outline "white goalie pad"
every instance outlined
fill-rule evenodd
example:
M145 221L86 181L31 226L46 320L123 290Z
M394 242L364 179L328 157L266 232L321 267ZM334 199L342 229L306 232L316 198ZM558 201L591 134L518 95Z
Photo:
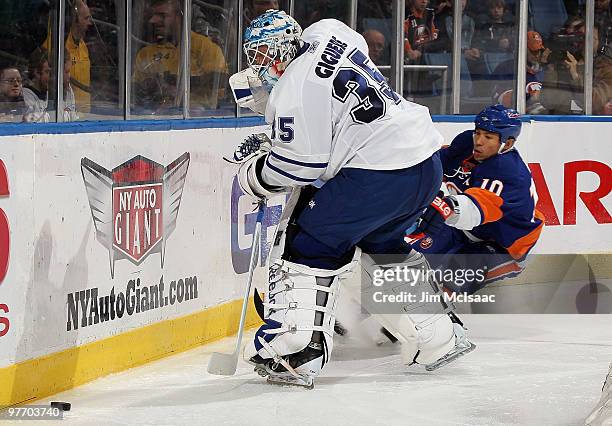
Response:
M261 80L256 76L252 69L248 68L240 72L234 74L229 78L229 82L236 104L241 107L250 109L254 112L263 115L265 111L269 96L269 92L263 84Z
M338 295L338 279L340 275L349 271L355 265L354 261L337 270L326 270L308 267L283 260L277 260L270 266L269 279L269 288L264 301L265 319L274 321L278 327L265 329L265 334L274 338L269 342L275 353L259 354L264 358L272 358L276 355L281 356L293 354L302 350L310 343L313 331L318 331L323 333L325 341L325 355L328 360L333 348L332 340L336 306Z
M426 365L433 363L453 349L455 345L455 330L448 313L453 310L453 306L445 302L439 286L427 273L430 268L422 253L414 251L409 255L394 255L391 262L380 262L385 259L389 260L385 254L380 257L367 254L361 255L361 289L356 289L354 284L349 288L355 297L355 290L362 291L359 295L363 308L371 314L381 326L387 329L403 345L401 350L403 362L408 365L415 362ZM415 294L413 301L391 301L380 304L373 301L382 299L374 294L384 288L383 293L392 295ZM403 280L389 280L380 286L380 278L388 269L397 271L398 267L402 272L401 276L409 279ZM431 295L433 301L421 302L421 296L424 292ZM432 296L439 296L439 300ZM415 271L414 275L410 270Z
M258 354L263 359L279 360L283 357L295 354L305 349L311 342L314 332L319 332L322 337L323 362L327 361L333 349L333 333L335 321L335 312L338 299L340 277L348 273L356 266L360 253L358 249L349 263L335 270L313 268L283 259L288 226L300 195L300 189L298 188L291 193L279 222L269 257L268 271L269 269L268 284L263 304L265 325L260 328L256 334L253 344L246 348L244 355L247 360Z

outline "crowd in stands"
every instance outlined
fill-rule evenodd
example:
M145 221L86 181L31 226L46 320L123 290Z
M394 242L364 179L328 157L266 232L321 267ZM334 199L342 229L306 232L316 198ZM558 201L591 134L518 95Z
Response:
M63 73L63 121L94 118L105 106L116 116L122 116L123 92L119 22L118 0L66 0L66 18ZM25 122L55 122L56 101L54 15L49 2L38 0L9 0L0 9L0 26L6 29L0 36L0 121ZM581 0L529 0L525 92L527 112L533 114L584 114L584 84L585 2ZM183 0L133 0L130 103L132 114L169 116L183 112L185 78L182 71ZM518 98L515 92L518 43L518 0L461 0L461 80L462 102L473 101L474 110L496 101L512 107ZM190 39L189 108L193 117L224 107L233 108L226 86L228 75L238 69L235 49L239 48L232 1L209 0L193 3ZM403 29L406 72L404 96L433 107L428 101L449 93L450 79L442 88L440 64L451 70L454 31L453 0L407 0ZM595 0L595 14L592 112L596 114L612 114L612 0ZM358 0L357 30L365 37L373 63L389 70L391 58L393 0ZM349 2L341 0L294 1L294 14L304 28L320 19L334 18L349 22ZM267 9L287 8L288 2L283 0L243 0L243 26ZM411 65L419 65L418 70L410 70Z
M66 0L66 25L64 42L63 87L63 122L108 114L118 119L123 117L120 60L121 55L118 7L115 0ZM56 104L54 59L55 45L54 15L49 3L36 0L10 0L7 5L0 5L0 25L6 29L0 36L0 122L44 122L55 121ZM131 108L133 114L168 115L182 111L184 92L181 54L182 42L183 0L134 0L134 15L131 20L137 28L132 34L132 63ZM190 109L195 116L216 108L223 103L230 105L225 88L229 71L223 44L225 40L220 29L209 22L214 14L221 25L227 25L223 0L209 0L202 7L193 9L192 27L200 30L191 32L190 49ZM265 8L278 6L276 1L246 0L245 4L249 3Z
M531 114L584 114L584 75L585 5L578 0L530 0L525 92L527 112ZM515 105L516 68L518 47L517 0L462 0L461 67L461 79L470 82L467 91L462 83L462 97L473 97L478 103L472 107L477 109L492 102L501 102L508 106ZM406 65L432 65L447 64L450 69L453 44L453 0L407 0L404 27L404 56ZM595 0L595 7L593 96L592 107L593 114L610 114L612 95L612 11L611 0ZM391 2L384 0L359 2L362 18L357 25L371 49L377 49L373 59L377 65L390 63L390 45L379 25L371 25L379 19L391 20ZM440 70L423 71L420 67L416 72L405 73L404 96L432 107L427 99L441 95L435 82L440 80ZM385 46L383 51L374 46L374 37Z
M152 0L149 21L152 31L152 43L140 49L137 54L133 68L134 101L138 105L144 105L157 112L177 110L182 104L181 56L182 10L180 0ZM190 36L190 83L191 105L203 109L213 109L217 107L218 100L224 96L224 83L228 77L227 66L223 52L217 43L210 37L191 31Z

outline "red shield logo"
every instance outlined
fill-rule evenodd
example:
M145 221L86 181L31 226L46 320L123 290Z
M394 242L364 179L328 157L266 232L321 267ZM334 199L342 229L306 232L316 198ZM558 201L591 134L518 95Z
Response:
M138 266L150 253L161 252L161 264L163 268L166 240L175 228L190 157L189 153L185 153L166 167L142 156L137 156L114 168L112 172L84 157L81 161L81 168L88 196L98 241L108 248L111 264L111 276L114 276L114 261L125 258Z
M140 262L163 238L163 211L162 207L163 191L163 183L154 184L120 187L113 187L113 246L125 254L136 263Z

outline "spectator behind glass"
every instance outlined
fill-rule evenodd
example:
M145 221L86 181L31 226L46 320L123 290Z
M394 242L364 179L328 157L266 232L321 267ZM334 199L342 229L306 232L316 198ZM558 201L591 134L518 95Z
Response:
M407 17L404 23L404 42L405 60L410 63L417 64L421 63L422 55L426 49L428 44L436 40L438 33L434 23L435 17L435 13L433 9L427 8L429 0L411 0L410 12Z
M592 111L594 115L612 115L612 41L608 41L601 50L594 60L593 81L593 88Z
M48 105L48 90L50 75L50 69L47 52L43 50L37 49L30 56L28 70L29 80L23 89L23 96L27 109L24 117L24 121L29 122L43 122L45 123L50 121L50 117L47 111Z
M375 65L384 65L389 63L388 60L383 61L383 57L385 44L385 37L380 31L372 29L368 29L362 34L368 46L370 59L374 62Z
M66 49L64 58L63 77L64 110L63 113L63 121L68 122L75 121L79 119L77 112L77 106L75 94L73 90L71 82L73 81L71 73L73 63Z
M135 103L157 113L177 112L182 104L182 85L180 79L181 53L182 11L178 0L153 0L151 4L151 16L148 22L153 31L153 44L144 47L138 51L135 61L133 81L135 85ZM210 38L191 31L191 44L190 48L191 66L190 74L191 80L191 109L216 109L219 98L225 96L222 88L214 89L215 73L221 74L220 81L226 81L227 65L221 49Z
M70 12L70 30L65 42L65 46L72 64L71 75L76 102L80 111L89 112L91 101L90 89L91 79L91 65L88 48L84 40L86 34L93 23L92 15L88 6L83 0L75 0L72 6L67 6ZM44 42L43 47L48 53L50 50L50 37Z
M279 10L279 0L245 0L245 9L244 11L245 19L243 24L245 28L249 25L252 20L266 11L270 9Z
M584 61L583 54L584 48L585 22L582 17L576 16L569 18L561 31L551 38L552 50L548 66L545 73L544 83L543 102L552 114L582 114L584 110ZM598 27L594 27L593 36L593 54L595 58L599 52L600 32ZM599 64L604 64L603 58L595 60L594 68ZM603 77L602 70L599 70L599 78ZM595 86L595 72L594 74L594 88Z
M476 26L477 30L476 39L479 43L479 50L487 52L508 52L513 50L512 40L514 39L513 20L511 16L506 10L506 5L504 0L489 0L487 3L487 14L479 16L476 21Z
M21 122L26 109L22 94L22 77L18 69L14 67L8 67L1 70L0 73L0 121L17 122Z
M392 0L358 0L358 16L362 19L358 19L358 28L363 32L368 26L362 21L370 19L392 19L392 12L393 4Z
M602 40L604 46L611 42L612 42L612 4L611 0L595 0L595 11L594 15L595 19L595 25L599 27L600 35L600 40Z
M306 28L313 23L323 19L332 18L339 20L347 24L348 14L348 10L347 6L349 2L345 0L302 0L300 1L295 1L295 16L302 28Z
M468 2L467 0L461 0L462 10L462 25L461 50L464 57L469 61L475 61L480 59L480 52L478 48L472 46L473 39L475 31L475 22L470 16L465 13L466 6ZM450 8L445 8L446 12L441 18L436 14L439 19L439 31L438 42L441 50L448 52L452 52L453 38L453 24L452 3L448 0L450 4Z
M548 62L548 58L551 52L549 49L545 48L540 34L535 31L528 31L527 36L527 55L525 97L527 114L543 114L547 112L545 107L541 102L544 77L544 69ZM493 77L496 83L493 96L493 102L500 103L508 108L513 107L513 92L515 60L511 59L500 63L495 69L493 73Z
M433 9L438 20L437 22L443 22L447 16L452 16L453 0L434 0L430 3L430 7Z

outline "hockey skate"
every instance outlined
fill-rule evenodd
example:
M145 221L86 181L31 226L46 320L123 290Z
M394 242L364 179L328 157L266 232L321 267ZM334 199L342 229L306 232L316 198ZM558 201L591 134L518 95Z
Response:
M585 424L588 426L608 426L612 425L612 362L610 368L602 389L602 395L600 400L597 405L586 419Z
M267 382L271 384L303 387L309 389L314 389L314 378L322 366L323 358L323 351L321 345L312 341L304 350L296 354L284 357L276 357L272 359L265 359L258 355L252 357L246 361L255 366L254 371L262 377L267 377Z
M472 351L476 348L476 345L468 340L464 327L461 324L455 323L453 325L455 337L455 346L447 353L434 362L425 365L425 369L428 371L432 371L444 366L464 355Z

